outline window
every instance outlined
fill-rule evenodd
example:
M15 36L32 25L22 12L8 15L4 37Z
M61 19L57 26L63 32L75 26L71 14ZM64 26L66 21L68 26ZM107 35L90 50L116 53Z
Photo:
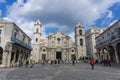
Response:
M79 34L82 35L82 30L79 30Z
M16 38L17 37L17 33L15 32L14 34L14 38Z
M25 41L25 35L23 35L23 37L22 41Z
M109 33L108 31L107 36L110 37L110 32Z
M28 43L29 46L31 46L31 40L29 40Z
M80 39L80 45L83 46L83 39Z
M43 49L43 52L45 52L45 49Z
M36 38L36 42L38 42L38 38Z
M74 52L74 50L71 51Z
M56 39L59 41L62 39L58 38Z
M38 27L36 30L36 33L38 33Z

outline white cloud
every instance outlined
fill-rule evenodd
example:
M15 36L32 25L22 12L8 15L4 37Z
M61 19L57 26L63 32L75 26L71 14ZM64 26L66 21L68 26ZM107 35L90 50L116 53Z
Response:
M17 0L17 2L15 2L10 6L8 7L8 11L7 18L11 19L12 20L16 23L21 26L21 27L25 32L31 36L33 35L33 33L32 31L34 27L33 26L33 21L37 21L35 20L40 19L42 23L43 27L42 26L42 31L43 35L41 36L45 36L46 35L45 30L45 28L50 27L57 26L55 27L60 27L60 30L63 32L67 33L71 35L73 33L75 25L79 20L84 26L88 25L87 26L93 25L96 20L100 18L102 18L100 17L106 13L109 13L108 16L108 18L113 18L112 11L110 11L108 12L108 8L114 4L114 3L119 2L120 2L119 0L27 0L27 2L24 2L24 0Z
M7 1L5 0L0 0L0 3L5 3Z
M113 18L113 14L111 10L110 12L109 10L107 18L108 17L109 18Z
M75 36L74 32L73 32L68 35L71 37L72 41L75 41Z
M103 24L109 23L114 16L113 17L113 12L109 10L107 10L104 16L106 16L102 23Z

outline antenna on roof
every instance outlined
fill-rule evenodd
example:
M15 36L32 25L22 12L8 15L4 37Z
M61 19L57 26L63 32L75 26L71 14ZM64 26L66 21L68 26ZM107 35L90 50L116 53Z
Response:
M0 20L2 20L2 11L0 9Z

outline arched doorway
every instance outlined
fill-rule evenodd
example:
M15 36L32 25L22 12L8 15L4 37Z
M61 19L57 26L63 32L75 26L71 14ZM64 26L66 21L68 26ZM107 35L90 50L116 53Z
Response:
M107 48L103 48L102 53L103 51L104 59L108 59L109 57Z
M102 49L99 49L99 57L102 62L104 59Z
M0 47L0 64L2 64L2 59L3 53L3 49L4 48Z
M56 52L56 59L58 59L62 60L62 53L60 52Z
M115 52L114 49L112 45L109 45L108 51L109 51L110 58L112 62L116 62L115 56Z
M17 50L15 58L15 63L19 62L18 61L19 55L19 50Z
M62 60L62 50L59 46L56 50L56 59Z
M116 47L117 51L117 54L119 62L120 62L120 43L118 43Z
M71 54L71 60L76 60L76 58L75 54Z

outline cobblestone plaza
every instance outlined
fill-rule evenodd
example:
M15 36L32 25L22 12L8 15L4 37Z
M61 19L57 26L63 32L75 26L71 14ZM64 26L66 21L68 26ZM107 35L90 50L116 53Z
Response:
M40 64L36 64L33 68L12 68L0 69L0 80L120 80L120 70L119 66L117 67L118 66L105 67L102 65L95 65L95 70L91 70L91 66L87 63L79 63L73 66L72 64L62 64L52 65L48 64L44 65Z

